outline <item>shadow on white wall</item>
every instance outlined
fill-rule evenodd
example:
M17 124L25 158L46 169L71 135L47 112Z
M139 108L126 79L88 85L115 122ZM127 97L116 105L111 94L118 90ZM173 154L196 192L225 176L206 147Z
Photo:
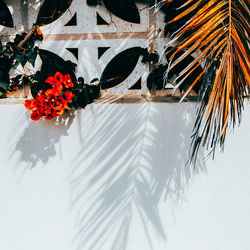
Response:
M147 240L148 249L158 249L156 239L166 241L167 237L159 210L160 202L169 202L171 208L184 199L183 194L192 175L201 171L205 171L205 166L202 160L204 155L200 155L196 168L187 164L191 133L195 114L193 105L172 104L172 105L142 104L140 105L122 105L118 108L114 106L104 106L94 114L93 124L87 125L93 129L87 129L83 135L84 121L79 123L79 135L82 139L78 153L72 162L72 171L69 176L72 187L72 209L76 211L79 231L75 240L78 244L78 249L105 249L120 250L133 249L128 246L131 237L130 232L139 232L141 227L144 235L143 240ZM84 112L78 114L84 116Z
M203 153L195 169L186 165L195 107L188 104L154 104L90 105L86 110L77 112L71 125L59 127L52 122L31 122L23 106L1 106L2 122L0 147L1 155L0 169L1 201L1 230L0 247L7 250L45 249L52 250L98 250L141 250L217 249L248 249L249 243L249 161L249 139L248 132L250 121L247 115L240 128L229 136L225 153L216 157L216 161L207 161L206 166L202 163ZM44 153L37 150L47 148ZM249 114L249 104L245 112ZM28 132L27 128L32 128L32 133Z
M55 146L60 140L61 136L69 136L67 131L70 127L75 117L75 113L70 111L65 114L56 120L50 121L46 120L35 122L30 121L24 131L22 136L16 144L15 151L19 151L21 153L20 160L26 163L28 167L32 168L36 166L40 162L46 165L51 157L56 157L56 150ZM27 110L26 115L31 114Z
M154 104L139 104L117 105L96 105L90 107L85 111L79 111L65 115L57 121L29 122L16 146L15 151L21 153L20 160L33 169L39 162L46 166L50 158L58 158L56 144L60 144L62 153L68 150L72 151L71 158L67 167L69 184L71 188L70 194L71 198L70 204L71 210L75 212L78 233L72 244L77 245L76 249L99 249L124 250L128 249L129 235L131 228L138 230L142 229L142 234L147 241L148 249L157 249L155 239L166 241L167 237L159 211L159 207L162 202L169 202L170 209L184 199L183 194L191 177L201 171L205 171L205 165L202 161L203 155L198 156L198 162L195 168L187 163L195 111L194 105L170 104L166 105ZM71 145L61 143L62 137L72 136L72 130L77 131L77 142L72 141Z

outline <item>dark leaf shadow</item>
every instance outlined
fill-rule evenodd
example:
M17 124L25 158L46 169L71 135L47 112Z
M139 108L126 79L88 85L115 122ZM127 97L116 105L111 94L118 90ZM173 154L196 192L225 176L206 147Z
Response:
M142 49L139 47L132 47L134 48L127 49L123 51L114 57L107 65L103 72L100 80L102 89L106 89L114 87L118 85L126 79L128 78L135 68L138 62L139 58L142 53Z
M38 14L36 24L39 25L44 25L49 24L56 20L65 13L65 12L69 7L71 4L73 0L55 0L51 1L49 0L45 0L40 9Z
M124 20L133 23L135 23L139 24L140 22L140 15L137 7L134 0L103 0L104 3L107 9L115 15Z
M59 141L62 136L66 136L68 135L67 131L70 127L73 121L75 116L74 112L68 112L59 117L60 118L55 118L49 121L45 120L41 120L37 122L31 120L25 130L22 136L16 145L15 150L20 152L20 160L25 163L32 168L36 166L41 161L44 165L48 162L50 158L56 156L56 150L55 146Z
M73 169L69 176L72 190L72 208L77 214L77 224L79 231L74 242L78 242L78 249L104 250L126 250L127 248L129 234L133 225L133 218L138 217L148 243L149 249L154 249L153 236L158 235L157 237L164 241L168 238L159 211L159 204L164 201L169 202L171 206L185 200L183 194L190 180L193 175L206 170L203 161L198 159L196 167L187 165L189 153L195 109L193 105L181 104L170 104L166 105L152 104L133 105L121 105L118 110L111 105L96 112L92 121L88 126L93 127L93 131L85 135L79 153L72 163ZM110 246L103 245L110 241ZM80 134L82 124L78 127Z
M1 25L12 28L14 27L13 19L9 9L6 4L3 0L0 0L0 25Z

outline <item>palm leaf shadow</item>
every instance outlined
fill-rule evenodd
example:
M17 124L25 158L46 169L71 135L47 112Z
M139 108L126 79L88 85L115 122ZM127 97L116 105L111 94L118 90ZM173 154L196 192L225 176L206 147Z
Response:
M154 249L152 236L156 233L164 241L167 237L158 208L161 201L167 199L174 203L183 199L182 194L193 172L193 168L186 165L192 124L193 108L187 108L180 105L173 106L169 111L167 107L161 106L157 109L155 105L122 105L118 111L111 106L98 107L92 122L88 120L84 127L94 127L93 132L84 135L82 146L72 165L73 169L70 175L72 187L72 209L76 212L79 229L76 239L79 249L99 249L126 250L130 231L133 227L133 219L136 215L140 220L140 225L148 242L149 249ZM204 165L197 164L197 171L206 169ZM158 115L167 111L167 116ZM83 126L80 121L79 128ZM108 241L109 246L105 245Z

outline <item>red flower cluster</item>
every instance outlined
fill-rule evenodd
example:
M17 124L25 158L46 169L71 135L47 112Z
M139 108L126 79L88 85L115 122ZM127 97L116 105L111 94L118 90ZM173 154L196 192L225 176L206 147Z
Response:
M39 120L41 117L45 116L45 119L49 120L55 117L62 115L66 109L70 110L67 104L72 102L72 99L75 95L70 91L63 92L64 87L66 88L73 87L74 85L71 79L70 75L62 75L59 71L53 76L48 77L45 82L53 86L52 88L45 91L43 90L37 95L35 99L31 100L25 100L25 106L28 110L32 110L32 114L31 114L30 118L35 121Z

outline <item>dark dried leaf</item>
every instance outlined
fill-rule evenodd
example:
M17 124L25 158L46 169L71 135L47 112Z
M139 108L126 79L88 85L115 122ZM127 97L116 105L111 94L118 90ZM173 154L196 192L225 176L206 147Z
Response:
M54 21L64 14L71 4L73 0L52 0L54 1L49 0L45 0L39 11L36 23L38 25L44 25L52 23Z
M103 0L104 3L108 10L113 13L113 14L126 21L133 23L140 23L140 15L137 7L134 0Z
M133 47L122 52L115 56L108 64L104 70L100 80L102 89L112 88L113 87L119 84L125 80L133 71L137 64L140 56L144 51L142 48L138 47Z
M1 25L12 28L14 27L13 20L12 16L8 7L7 6L3 1L4 0L0 0L0 25Z

